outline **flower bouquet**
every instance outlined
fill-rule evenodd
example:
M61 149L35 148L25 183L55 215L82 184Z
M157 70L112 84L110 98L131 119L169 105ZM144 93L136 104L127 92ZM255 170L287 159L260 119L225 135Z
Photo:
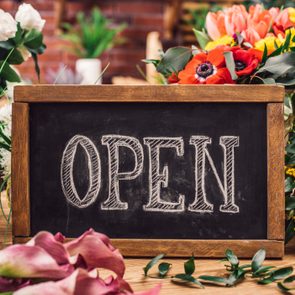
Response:
M37 11L29 4L23 3L25 4L20 5L14 19L9 13L7 13L0 9L0 97L4 95L7 88L7 82L21 82L19 75L11 65L20 65L30 57L32 57L35 63L35 69L39 78L40 72L38 62L38 55L43 53L46 47L43 43L43 37L42 32L45 22Z
M179 47L170 48L163 54L159 60L145 60L145 62L154 64L158 72L166 78L166 83L191 84L270 84L277 83L287 86L295 85L295 8L286 8L282 10L278 8L265 9L259 4L250 7L248 11L243 5L237 5L215 12L209 12L206 17L206 28L201 31L193 30L199 43L199 48L195 46L191 48Z

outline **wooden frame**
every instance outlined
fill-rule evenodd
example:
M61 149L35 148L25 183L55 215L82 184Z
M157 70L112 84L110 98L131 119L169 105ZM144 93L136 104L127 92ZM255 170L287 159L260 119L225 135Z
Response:
M265 248L269 258L281 258L284 254L284 131L283 110L284 88L279 86L255 86L244 85L234 86L230 85L206 86L84 86L59 86L39 85L37 86L19 86L15 88L15 103L13 104L12 173L12 218L14 242L26 242L30 236L30 203L29 180L29 109L31 103L60 102L228 102L265 103L267 110L267 152L268 170L267 174L268 192L268 218L267 239L263 240L171 240L139 239L113 239L113 244L120 249L123 255L130 256L152 256L163 252L172 257L189 256L192 252L199 257L223 257L225 248L231 248L241 257L250 257L258 248Z

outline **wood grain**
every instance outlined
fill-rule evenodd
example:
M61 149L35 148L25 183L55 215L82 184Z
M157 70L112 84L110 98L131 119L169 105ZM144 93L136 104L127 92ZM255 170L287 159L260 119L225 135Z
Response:
M12 189L12 216L13 236L30 236L30 210L29 187L29 108L28 104L22 103L14 103L12 113Z
M284 245L283 241L269 240L198 240L152 239L112 239L112 244L126 257L152 257L164 252L167 257L189 257L193 252L196 257L224 257L224 253L226 249L231 248L240 258L248 258L253 256L258 249L263 248L267 251L267 258L282 258L284 254ZM14 243L25 243L31 238L27 237L14 237L13 239ZM68 238L67 237L66 241L73 240Z
M34 85L30 86L15 86L15 101L18 102L107 102L283 102L284 92L284 88L280 86L259 85L182 85L172 86L151 85L130 86L108 85L93 86L63 85Z
M268 234L268 239L274 239L283 240L285 231L285 208L284 185L284 127L283 104L279 103L271 103L267 105L267 145L268 149L267 153L268 163L268 172L267 170L268 178L267 182L268 184L268 226L267 230Z

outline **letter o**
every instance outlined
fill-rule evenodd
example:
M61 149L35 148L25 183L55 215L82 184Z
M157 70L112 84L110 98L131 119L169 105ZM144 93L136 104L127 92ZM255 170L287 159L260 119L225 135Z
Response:
M74 206L80 208L85 208L94 203L98 195L100 189L101 183L101 164L99 154L93 142L88 138L84 136L80 135L75 135L67 144L63 154L61 165L61 179L62 189L65 196L68 202ZM74 183L73 174L73 166L77 148L78 144L80 144L84 150L87 156L88 161L89 177L89 186L87 191L83 199L80 198L78 194Z

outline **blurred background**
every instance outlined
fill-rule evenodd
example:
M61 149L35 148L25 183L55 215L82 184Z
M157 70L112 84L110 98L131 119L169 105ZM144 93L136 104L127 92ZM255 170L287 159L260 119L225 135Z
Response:
M238 0L200 1L172 0L89 0L27 0L26 3L32 4L34 8L40 12L42 18L47 21L43 31L44 37L44 42L47 46L45 53L40 56L39 63L41 71L41 82L46 83L58 82L63 83L80 83L82 78L75 73L78 59L82 58L98 57L102 64L101 70L108 66L103 75L103 83L128 84L144 83L145 79L149 80L152 75L152 65L146 66L141 60L145 58L156 58L160 50L176 45L189 45L197 43L191 28L203 29L204 25L204 19L209 9L217 10L223 7L241 3L248 5L262 2L266 8L273 6L295 6L295 0L285 1L280 0L274 1L242 1ZM31 59L18 67L23 78L29 81L37 82L33 60ZM0 8L14 15L17 8L23 1L13 0L0 0ZM83 37L83 42L81 46L81 38L75 29L84 27L92 27L93 33L88 36L85 30ZM81 68L91 73L90 64L79 64ZM99 9L97 14L93 14L94 6ZM103 48L97 48L98 43L104 43ZM115 29L107 32L106 27ZM93 40L97 47L93 47ZM105 23L107 17L109 23ZM97 63L94 67L100 67Z

